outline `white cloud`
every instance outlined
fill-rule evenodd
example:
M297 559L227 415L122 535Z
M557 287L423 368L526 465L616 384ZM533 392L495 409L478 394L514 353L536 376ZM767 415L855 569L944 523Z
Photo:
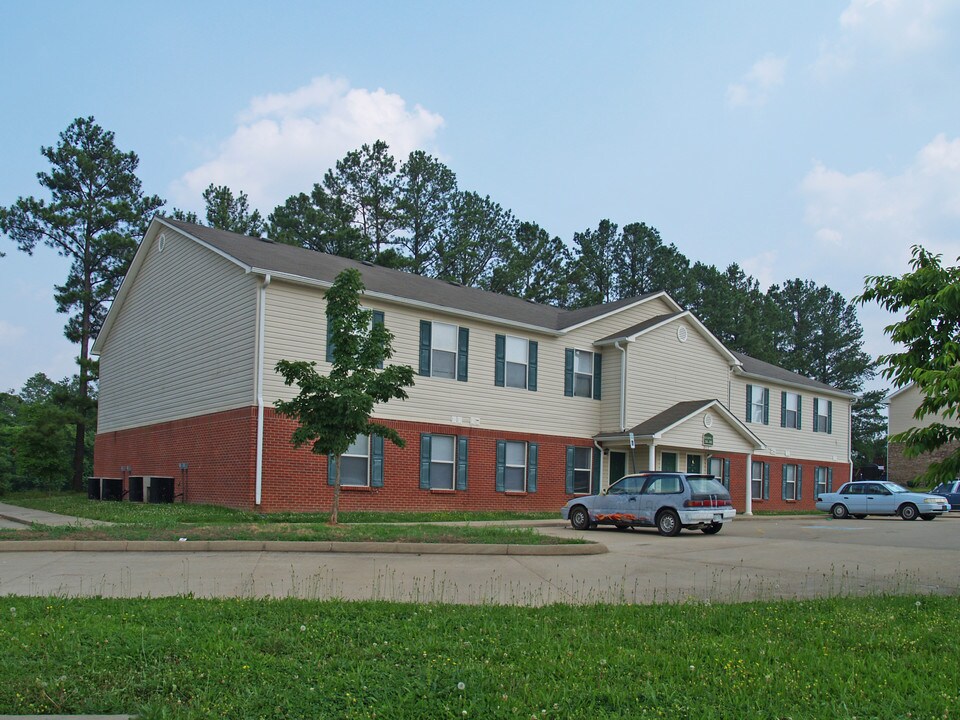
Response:
M0 319L0 347L13 347L26 333L25 328L12 324Z
M758 282L760 289L765 292L770 286L782 279L776 276L777 254L774 250L767 250L749 258L742 260L739 264L746 274L755 278Z
M820 55L815 68L826 75L843 72L858 64L870 62L877 57L896 57L931 50L943 42L947 16L958 7L953 0L851 0L838 19L838 34L822 43Z
M430 149L444 121L442 117L418 105L409 108L403 97L380 89L351 88L346 80L322 76L289 93L271 94L253 98L247 108L238 115L238 125L233 134L222 142L211 160L185 174L172 185L170 193L174 205L200 210L202 192L210 183L227 185L236 192L245 191L252 205L266 214L291 194L309 190L346 152L380 139L388 143L394 156L401 159L414 149Z
M756 62L740 81L728 86L726 95L728 104L733 107L748 106L757 106L765 104L772 91L777 87L783 84L787 59L768 54Z

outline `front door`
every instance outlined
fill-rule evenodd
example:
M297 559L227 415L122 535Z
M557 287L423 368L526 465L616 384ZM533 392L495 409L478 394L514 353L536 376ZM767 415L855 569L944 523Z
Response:
M611 452L609 462L609 483L611 484L615 482L626 474L626 454L622 452Z
M661 470L665 472L675 472L677 469L677 454L672 452L661 452Z
M687 454L687 473L696 474L700 474L702 471L702 459L700 455L695 455Z

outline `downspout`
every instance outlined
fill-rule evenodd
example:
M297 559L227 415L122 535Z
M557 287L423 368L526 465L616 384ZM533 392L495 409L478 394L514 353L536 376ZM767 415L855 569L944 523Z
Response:
M620 340L614 341L614 347L620 351L621 355L620 402L620 431L625 432L625 401L626 379L626 348L620 346Z
M257 328L257 374L256 378L257 410L256 466L255 483L255 504L258 508L261 504L262 493L264 416L263 388L264 382L264 354L266 291L271 281L271 276L268 272L263 278L259 288Z
M604 452L598 441L594 440L593 444L599 452L600 458L600 466L598 470L599 474L599 478L600 482L598 484L600 487L601 493L604 488L603 485L603 462Z

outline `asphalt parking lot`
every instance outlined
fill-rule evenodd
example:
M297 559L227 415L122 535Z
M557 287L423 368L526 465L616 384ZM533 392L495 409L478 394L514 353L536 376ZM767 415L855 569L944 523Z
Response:
M574 557L459 555L404 555L248 552L210 553L0 552L0 595L165 596L191 593L199 597L302 597L467 603L542 604L550 603L730 601L878 593L925 593L960 594L960 512L929 522L873 517L862 520L834 520L827 517L739 518L714 537L686 531L673 538L661 537L653 530L601 530L579 533L559 523L539 530L568 537L580 535L608 546L608 554Z

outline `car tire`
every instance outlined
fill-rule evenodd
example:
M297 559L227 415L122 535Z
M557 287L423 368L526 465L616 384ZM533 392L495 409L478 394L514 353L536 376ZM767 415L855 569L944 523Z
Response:
M581 505L576 505L570 510L569 517L573 529L580 531L591 529L596 526L590 519L587 509Z
M710 535L719 533L723 526L723 523L712 523L712 524L702 527L701 530L702 533Z
M911 503L905 503L899 510L900 517L904 520L911 521L916 520L919 514L918 508Z
M675 511L668 509L660 512L656 519L657 529L660 534L666 536L676 536L682 528L679 517Z
M937 515L933 514L923 514L922 513L921 518L926 521L932 521L932 520L936 519Z
M853 514L852 517L856 519L864 519L868 516L865 514Z
M849 512L846 506L841 503L836 503L831 509L831 514L833 518L840 520L845 519L849 517Z

